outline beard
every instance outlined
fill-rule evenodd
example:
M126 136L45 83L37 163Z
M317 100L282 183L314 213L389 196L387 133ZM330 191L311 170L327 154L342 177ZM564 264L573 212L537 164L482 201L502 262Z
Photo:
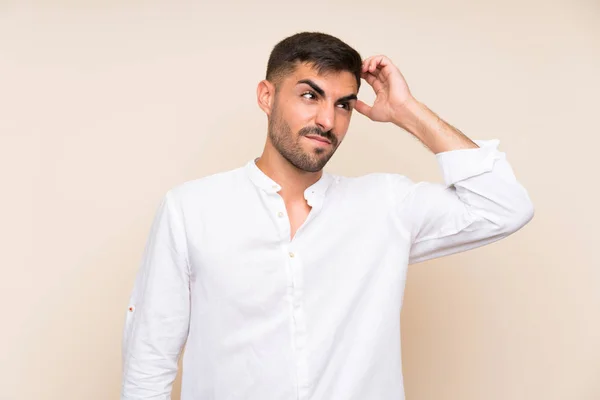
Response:
M338 146L338 141L335 135L330 131L326 132L315 126L302 128L297 134L293 134L292 130L287 123L279 114L276 105L272 113L272 117L269 121L268 128L268 136L275 149L291 164L300 170L307 172L316 172L321 171L335 152ZM308 135L318 135L330 141L331 145L325 148L319 147L306 151L300 142L302 137Z

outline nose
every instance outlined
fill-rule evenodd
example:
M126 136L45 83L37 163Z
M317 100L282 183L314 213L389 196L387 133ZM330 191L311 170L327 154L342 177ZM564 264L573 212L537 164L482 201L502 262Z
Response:
M335 107L333 104L329 104L329 102L323 102L320 106L317 113L315 122L322 130L326 132L331 130L334 126L335 118Z

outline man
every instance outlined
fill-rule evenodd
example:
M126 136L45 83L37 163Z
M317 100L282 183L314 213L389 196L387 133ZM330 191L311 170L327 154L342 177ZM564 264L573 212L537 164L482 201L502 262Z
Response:
M517 181L503 153L497 150L498 141L473 141L442 120L412 96L400 70L384 55L361 60L360 54L338 39L322 33L299 33L277 44L270 55L266 78L257 87L258 105L268 116L268 135L263 154L243 167L181 184L166 193L155 217L130 302L124 335L122 400L169 399L182 348L187 339L183 368L182 400L393 400L404 399L400 347L400 315L407 265L485 245L517 231L533 217L533 208L526 191ZM405 177L387 172L352 178L332 175L322 170L345 137L353 109L375 121L392 123L414 135L436 155L446 184L414 183ZM376 100L371 107L356 98L362 78L376 90Z

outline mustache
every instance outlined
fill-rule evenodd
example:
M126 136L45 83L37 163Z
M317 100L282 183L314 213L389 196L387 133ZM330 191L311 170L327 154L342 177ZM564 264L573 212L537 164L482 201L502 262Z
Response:
M336 144L337 142L336 138L333 134L331 130L327 131L324 131L317 127L304 127L299 132L300 136L312 135L317 135L327 139L333 144Z

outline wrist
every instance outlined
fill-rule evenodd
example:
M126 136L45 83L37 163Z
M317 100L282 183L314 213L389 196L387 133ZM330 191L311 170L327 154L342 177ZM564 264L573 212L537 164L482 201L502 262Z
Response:
M446 151L471 148L477 148L478 146L460 131L447 123L425 105L412 97L409 101L405 102L394 114L394 123L410 133L418 139L430 149L435 154Z
M424 109L422 104L412 96L403 103L403 104L393 111L392 122L415 136L418 129L419 121L422 117Z

